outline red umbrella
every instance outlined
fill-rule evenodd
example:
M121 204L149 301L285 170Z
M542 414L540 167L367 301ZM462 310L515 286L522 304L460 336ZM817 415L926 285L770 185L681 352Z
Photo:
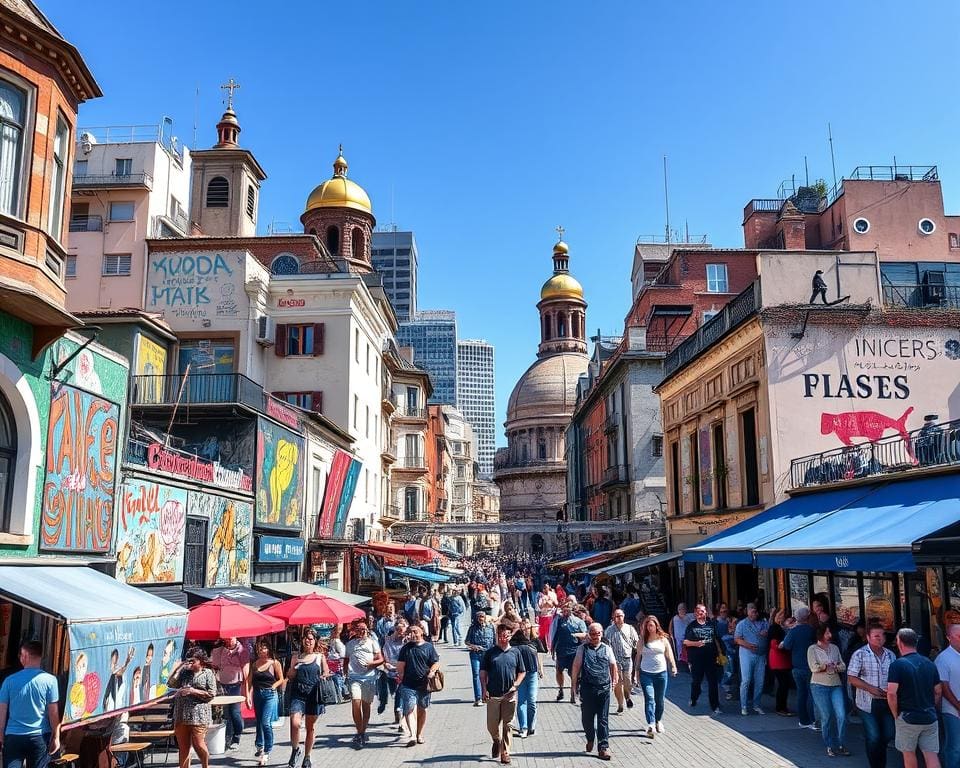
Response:
M252 637L284 631L285 627L282 622L258 612L243 604L221 597L217 597L190 610L187 623L186 635L187 639L206 640L226 639L232 637Z
M366 615L363 610L330 597L311 593L306 595L295 597L264 609L263 614L272 617L282 619L289 625L324 624L336 625L349 622L355 619L363 619Z

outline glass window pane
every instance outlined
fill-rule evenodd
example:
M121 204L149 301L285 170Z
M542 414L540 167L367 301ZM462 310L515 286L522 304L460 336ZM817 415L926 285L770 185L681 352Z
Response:
M791 612L795 613L798 608L802 606L809 608L810 604L809 578L807 573L803 572L791 572L789 574L789 581Z
M0 81L0 117L7 119L22 125L24 108L25 97L23 92L8 83Z
M871 578L865 577L863 585L865 600L865 622L878 621L888 633L894 631L895 623L894 587L891 579L883 578Z

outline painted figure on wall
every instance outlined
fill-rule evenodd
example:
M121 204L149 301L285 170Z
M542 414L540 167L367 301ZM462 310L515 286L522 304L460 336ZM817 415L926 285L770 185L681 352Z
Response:
M294 433L262 418L259 421L257 453L257 472L256 519L258 524L296 529L302 528L302 512L300 496L303 439Z
M206 566L206 587L212 587L250 584L250 544L252 529L252 506L247 503L209 494L191 492L189 501L191 514L201 516L208 520L209 542Z
M187 490L132 479L122 487L121 512L117 535L118 578L133 584L167 583L181 581L183 572L183 543L186 520Z
M103 711L111 711L125 706L126 688L125 673L136 652L136 648L132 646L127 651L126 660L120 665L119 649L115 648L110 653L110 674L105 689L102 703Z

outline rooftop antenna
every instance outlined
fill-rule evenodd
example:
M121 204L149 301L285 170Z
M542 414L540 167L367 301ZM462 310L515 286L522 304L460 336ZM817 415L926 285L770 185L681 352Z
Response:
M193 132L192 149L196 151L197 143L197 136L199 112L199 99L200 89L198 84L195 91L195 106L194 115Z
M836 189L837 183L837 178L836 171L834 150L831 125L828 121L828 135L830 150L832 167L833 175L834 189Z
M667 157L665 154L663 157L664 195L665 199L665 236L667 245L671 242L669 209L668 186Z
M805 186L809 187L809 176L808 159L806 155L804 156L805 176Z

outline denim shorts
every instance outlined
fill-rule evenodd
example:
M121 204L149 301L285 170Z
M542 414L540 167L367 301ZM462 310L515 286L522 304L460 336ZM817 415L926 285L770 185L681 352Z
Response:
M291 714L300 713L307 716L318 716L324 712L324 706L318 702L313 700L309 701L300 698L292 697L287 711Z
M401 710L404 714L408 714L415 708L426 709L430 707L431 694L427 691L421 691L401 685L399 688L399 695Z

